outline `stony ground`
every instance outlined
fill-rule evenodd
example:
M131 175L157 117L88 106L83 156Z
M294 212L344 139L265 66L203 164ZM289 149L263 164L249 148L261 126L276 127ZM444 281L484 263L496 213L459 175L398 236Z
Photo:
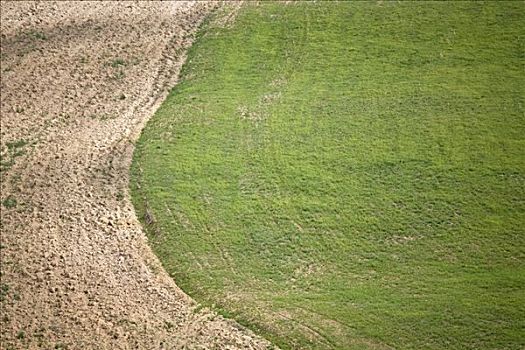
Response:
M174 2L1 2L1 220L1 349L47 348L90 349L264 349L269 344L238 325L196 305L166 274L149 248L128 196L128 173L134 142L144 124L175 83L186 49L203 17L218 4Z

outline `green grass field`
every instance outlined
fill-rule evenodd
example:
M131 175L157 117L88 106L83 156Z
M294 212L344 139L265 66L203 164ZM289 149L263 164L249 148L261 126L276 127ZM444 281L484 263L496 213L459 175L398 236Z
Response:
M525 28L525 2L357 2L280 4L276 3L246 4L232 26L222 24L220 11L205 25L190 53L182 78L145 129L136 147L131 184L134 203L140 216L150 218L144 222L152 247L176 282L195 299L241 322L285 349L524 349L525 343Z

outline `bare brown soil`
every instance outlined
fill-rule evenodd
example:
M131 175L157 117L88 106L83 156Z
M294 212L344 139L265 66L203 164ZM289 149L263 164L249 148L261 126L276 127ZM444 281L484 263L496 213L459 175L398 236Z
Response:
M93 349L263 349L270 345L234 322L223 318L206 309L199 310L195 302L183 293L165 272L149 248L128 196L128 173L134 142L145 123L174 84L192 37L204 16L218 4L213 3L149 2L1 2L1 153L2 157L1 212L1 349L47 348Z

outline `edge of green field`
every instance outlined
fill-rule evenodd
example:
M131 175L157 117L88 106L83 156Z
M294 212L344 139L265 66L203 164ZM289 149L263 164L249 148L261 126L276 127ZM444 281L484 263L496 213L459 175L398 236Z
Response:
M130 183L133 203L155 253L179 286L200 303L234 319L285 349L517 349L525 346L521 332L525 323L525 231L525 41L525 2L307 2L289 3L245 3L234 22L226 7L217 11L204 23L182 69L180 81L150 121L136 144Z

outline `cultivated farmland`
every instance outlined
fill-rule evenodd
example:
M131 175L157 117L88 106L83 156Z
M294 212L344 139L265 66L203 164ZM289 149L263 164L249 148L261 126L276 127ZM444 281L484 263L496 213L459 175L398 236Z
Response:
M190 296L249 327L286 349L522 349L525 306L524 280L525 171L524 70L525 7L523 2L313 2L305 3L248 3L233 17L211 18L200 32L182 74L182 78L144 130L135 150L131 184L134 203L164 268Z
M147 119L152 115L177 80L179 71L199 25L219 3L185 2L0 1L1 53L0 59L1 121L0 173L1 177L0 215L0 349L70 349L267 349L268 342L235 323L201 307L178 288L165 272L148 246L128 196L128 173L134 142Z

